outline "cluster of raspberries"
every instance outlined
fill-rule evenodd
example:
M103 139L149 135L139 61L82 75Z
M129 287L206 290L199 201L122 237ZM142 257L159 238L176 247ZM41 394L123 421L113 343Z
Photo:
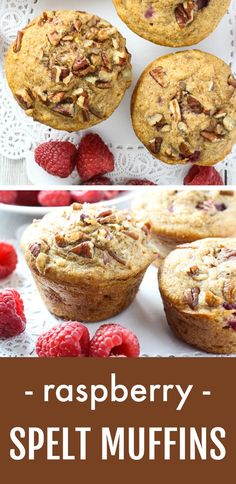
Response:
M133 332L118 324L105 324L99 327L92 339L86 326L79 322L64 322L57 325L44 334L39 337L36 344L36 352L39 357L127 357L138 357L140 352L139 342ZM0 291L0 338L7 338L20 335L26 329L26 318L24 310L24 304L19 292L11 288L7 288ZM17 254L15 249L12 245L5 242L0 242L0 279L6 278L15 270L17 263Z

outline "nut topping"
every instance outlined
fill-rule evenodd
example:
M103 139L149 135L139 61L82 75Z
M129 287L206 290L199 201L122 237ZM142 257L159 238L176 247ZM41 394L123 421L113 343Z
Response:
M203 111L203 107L199 101L195 98L192 96L188 96L187 99L187 103L188 107L193 113L197 114L201 114Z
M195 265L195 266L190 267L188 274L188 275L192 276L199 275L200 271L198 267L198 266Z
M159 66L150 71L150 75L160 86L164 88L168 87L169 84L168 77L163 67Z
M15 54L16 53L20 51L21 49L22 40L24 33L22 31L18 31L16 40L13 46L13 50Z
M123 233L128 236L132 238L134 240L139 240L139 236L137 232L131 231L124 231Z
M33 107L33 96L31 91L27 88L22 88L21 90L17 91L15 95L22 108L26 110L27 108L27 110Z
M212 291L208 290L207 289L205 296L205 300L208 306L212 307L216 307L220 305L221 303L221 298L215 295Z
M234 119L228 115L226 115L223 120L223 124L225 128L226 128L228 132L229 131L233 130L234 126L235 128L235 124L236 124Z
M184 28L185 27L193 21L194 17L195 2L193 1L186 1L183 3L178 4L176 8L175 9L175 17L178 24L180 28Z
M173 117L174 122L179 123L177 122L181 121L181 113L180 106L177 99L175 98L171 100L169 104L169 109Z
M64 116L68 117L72 117L74 116L75 108L73 103L69 103L63 102L51 107L52 110Z
M39 243L34 243L29 246L29 249L34 258L37 258L40 253L41 249L41 244Z
M72 68L73 73L76 74L80 71L86 69L90 66L90 62L89 61L86 57L81 57L83 58L77 58L74 62Z
M157 154L160 152L162 143L163 142L163 138L159 137L157 137L150 141L149 146L149 147L152 152L152 153Z
M154 126L162 120L163 116L162 114L157 113L155 114L154 114L150 116L148 116L147 120L150 125L153 126Z
M110 250L108 250L108 254L115 260L121 264L124 265L126 265L126 261L117 255L114 251Z
M200 132L201 136L210 142L217 142L221 141L224 136L220 134L214 132L210 132L206 130Z
M230 280L226 280L224 283L223 290L223 295L226 301L226 302L231 303L235 303L236 301L236 288Z
M74 253L76 253L75 254L85 258L93 258L94 254L94 246L92 242L91 241L87 241L81 243L69 251Z
M234 86L232 87L236 88L236 79L232 74L228 77L228 81L227 81L229 85Z
M47 34L47 37L51 45L56 46L60 43L61 38L61 34L60 34L56 31L52 32L51 32Z
M197 287L190 289L190 288L185 291L184 296L185 302L189 305L191 309L193 309L198 305L200 290L198 287Z

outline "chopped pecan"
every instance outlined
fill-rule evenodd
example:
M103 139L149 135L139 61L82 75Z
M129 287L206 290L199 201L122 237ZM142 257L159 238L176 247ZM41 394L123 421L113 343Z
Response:
M21 46L24 33L22 32L24 31L18 31L16 40L13 46L13 50L15 54L16 53L20 51L21 50Z
M202 153L198 150L195 151L188 156L188 162L193 163L197 163L195 162L199 161L201 154Z
M102 81L97 80L96 83L96 87L100 89L110 89L112 86L112 82L108 82Z
M93 258L94 254L94 246L92 242L90 241L85 241L87 242L83 242L78 245L70 250L70 252L72 252L84 258Z
M190 147L186 144L187 143L181 142L179 146L180 154L184 156L184 158L187 158L192 155L192 150L191 152Z
M236 88L236 78L231 74L230 76L229 74L228 80L229 81L227 81L229 85L234 86L232 87Z
M184 295L185 302L189 305L191 309L193 309L198 305L200 290L198 287L193 287L195 288L185 290Z
M101 54L102 62L103 66L110 72L112 72L112 67L106 52L104 51L103 50Z
M159 113L155 113L155 114L148 116L147 120L148 122L151 126L155 126L157 124L162 120L163 116L163 115Z
M56 82L56 83L61 82L67 77L68 77L70 73L70 69L68 67L54 66L51 69L51 79Z
M170 111L173 117L174 122L179 123L177 122L181 121L181 113L180 106L177 99L175 98L170 101L169 106Z
M192 96L188 96L187 99L187 103L188 107L193 113L197 114L201 114L203 111L203 107L199 101L195 98Z
M23 88L18 91L17 91L15 95L19 103L23 109L27 110L33 107L34 102L33 99L33 95L29 88Z
M51 107L50 109L66 117L73 117L75 112L75 108L73 103L69 103L63 102L64 103L59 103L56 105Z
M72 68L73 73L75 74L82 70L87 69L90 65L90 64L89 60L85 57L79 57L81 58L77 58L74 62Z
M60 43L62 36L61 34L56 31L52 31L54 32L49 32L47 35L47 37L51 45L56 46Z
M100 110L96 107L92 106L89 106L89 110L91 114L92 114L99 119L103 119L105 116L105 114Z
M178 24L180 28L184 28L185 27L193 21L194 17L195 2L193 1L186 1L183 3L181 3L176 6L175 11L175 17Z
M108 252L108 251L105 250L103 253L103 261L105 265L109 264L111 263L113 259Z
M226 115L223 120L223 124L227 131L229 131L233 130L233 127L234 129L236 122L235 124L235 120L231 117L232 116Z
M137 232L131 231L123 231L123 233L134 240L139 240L139 234Z
M178 123L178 128L179 130L184 132L187 133L188 131L188 126L185 124L187 123L185 123L181 121L181 122Z
M150 75L160 86L164 88L168 87L169 83L167 74L165 70L164 70L162 66L159 66L150 71Z
M192 276L195 275L199 275L200 271L198 267L198 266L195 265L195 266L190 267L189 272L188 270L188 275Z
M41 244L39 243L34 243L29 246L29 249L34 258L37 258L40 253L41 249Z
M143 225L141 229L145 234L147 236L149 236L151 232L152 227L151 222L147 221L146 221L144 225Z
M210 132L206 130L200 132L201 136L207 140L207 141L214 142L219 142L224 136L220 134L214 132Z
M208 6L210 0L195 0L198 10L200 10Z
M81 20L78 18L74 23L74 27L77 32L79 32L82 24Z
M109 216L113 214L113 211L109 209L107 210L106 210L102 212L99 213L96 218L99 219L97 218L105 217Z
M50 95L49 98L50 102L55 103L55 104L59 103L63 100L65 96L65 92L61 91L60 92L56 92Z
M117 255L114 251L110 250L108 250L108 254L115 260L121 264L124 265L126 265L126 261Z
M159 137L157 137L150 141L149 146L149 147L152 152L152 153L157 154L160 152L162 143L163 142L163 138Z
M97 218L97 220L100 224L104 225L102 224L113 224L117 223L117 219L116 215L112 213L113 214L111 214L107 216L101 216Z
M236 301L236 286L230 280L226 280L224 283L223 288L223 295L225 299L228 303L235 303Z
M44 11L39 19L38 24L39 26L43 26L48 20L48 15L46 11Z
M212 291L208 290L207 289L205 296L205 300L208 306L212 307L216 307L220 305L221 303L221 298L215 295Z
M229 196L234 196L235 192L232 190L221 190L220 193L220 195Z

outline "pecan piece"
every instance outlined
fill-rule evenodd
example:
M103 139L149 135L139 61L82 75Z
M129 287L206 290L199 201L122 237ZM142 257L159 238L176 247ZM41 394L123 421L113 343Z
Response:
M70 252L72 252L84 258L93 258L94 254L94 246L92 242L88 241L81 243L72 249L71 250Z
M70 72L70 70L68 67L54 66L51 69L51 79L57 83L62 81L69 76Z
M13 50L15 54L16 53L20 51L21 49L22 39L24 34L23 31L18 31L16 40L13 46Z
M74 62L72 68L73 73L76 74L80 71L86 69L90 66L90 62L89 61L86 57L81 57L83 58L77 58Z
M61 34L56 31L52 31L54 32L49 32L47 35L48 41L49 41L51 45L56 46L60 43L61 38Z
M173 117L174 122L179 123L177 122L181 121L181 113L180 106L177 99L175 98L170 101L169 106L170 111Z
M29 246L29 249L34 258L37 258L40 253L41 249L41 244L39 243L34 243Z
M232 131L235 126L235 121L231 116L227 115L226 115L223 120L223 124L227 131Z
M139 240L139 234L137 232L131 231L124 231L123 233L134 240Z
M104 224L115 224L117 222L117 218L115 214L110 214L112 215L105 216L101 216L98 218L97 219L98 222L103 225Z
M185 302L188 304L191 309L193 309L198 305L200 290L198 287L193 287L195 288L185 290L184 295Z
M236 287L230 280L226 280L224 283L223 288L223 295L226 301L226 302L231 303L231 304L236 302Z
M188 270L188 275L193 276L199 275L200 271L198 267L198 266L195 265L195 266L190 267L189 272Z
M96 218L98 219L102 217L106 217L111 215L113 214L112 210L108 209L109 210L106 210L98 214Z
M66 117L72 117L74 116L75 108L73 103L60 103L56 105L51 107L50 109Z
M187 99L187 103L188 107L193 113L197 114L201 114L203 111L204 110L202 105L201 104L197 99L192 96L188 96Z
M157 154L160 152L162 143L163 142L163 138L159 137L157 137L150 141L149 146L149 147L152 152L152 153Z
M104 251L103 254L103 261L105 265L109 264L111 263L113 259L108 252L109 251Z
M236 88L236 78L231 74L230 74L227 81L229 85L234 86L232 87Z
M126 265L126 261L117 255L114 251L110 250L108 250L108 254L115 260L121 264L124 265Z
M167 74L165 70L164 70L162 66L159 66L150 71L150 75L160 86L164 88L168 87L169 83Z
M100 89L110 89L112 86L112 82L98 81L100 80L96 81L96 87Z
M163 116L162 114L158 113L148 116L147 120L150 125L153 126L157 125L162 120Z
M18 91L17 91L15 95L19 103L23 109L27 110L33 107L33 96L31 91L27 88L23 88Z
M175 17L178 24L180 28L184 28L185 27L193 21L194 17L195 2L193 1L186 1L183 3L181 3L176 6L175 11Z
M100 110L96 107L90 106L89 105L89 110L91 114L92 114L99 119L103 119L105 116L105 114Z
M207 289L205 296L205 302L206 302L208 306L212 307L216 307L220 305L221 303L221 298L215 295L212 291L208 290Z
M200 10L208 6L210 0L195 0L197 7L198 10Z
M207 141L214 142L219 142L224 136L220 134L214 132L210 132L206 130L200 132L201 136L207 140Z

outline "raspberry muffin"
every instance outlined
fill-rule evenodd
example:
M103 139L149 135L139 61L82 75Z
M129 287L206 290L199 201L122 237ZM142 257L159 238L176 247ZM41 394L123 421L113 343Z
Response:
M214 239L206 239L189 244L183 245L172 251L164 261L159 272L159 284L168 323L177 336L184 341L205 351L212 353L220 353L225 354L236 353L236 239L212 238Z
M230 0L193 0L181 2L180 0L112 0L121 19L127 24L129 28L142 37L157 44L175 47L193 45L199 42L208 36L217 26L222 17L224 16L230 3Z
M16 41L10 46L6 59L6 74L9 85L16 100L29 116L36 120L59 130L76 131L93 126L108 118L118 106L131 82L131 71L130 56L126 48L126 42L117 29L104 20L95 15L84 12L62 10L64 11L47 11L33 21L24 29L18 33Z
M160 261L160 258L166 257L170 251L175 249L177 245L211 237L236 237L236 192L227 190L156 190L150 192L141 194L133 203L133 209L136 217L143 221L150 219L152 226L151 233L152 239L158 250L158 256L157 265Z
M166 163L173 164L185 164L189 162L201 165L213 165L227 156L236 140L236 79L232 76L230 67L221 60L213 55L195 50L191 50L167 55L157 59L147 67L137 84L132 99L131 110L133 125L136 134L152 155Z
M65 209L58 209L46 215L42 220L36 221L26 229L22 241L22 247L28 265L32 273L38 289L47 307L53 314L69 320L98 321L109 318L121 312L132 302L137 292L146 270L155 257L153 249L149 242L149 231L150 225L142 223L138 224L128 213L105 208L99 205L88 205L75 204Z

